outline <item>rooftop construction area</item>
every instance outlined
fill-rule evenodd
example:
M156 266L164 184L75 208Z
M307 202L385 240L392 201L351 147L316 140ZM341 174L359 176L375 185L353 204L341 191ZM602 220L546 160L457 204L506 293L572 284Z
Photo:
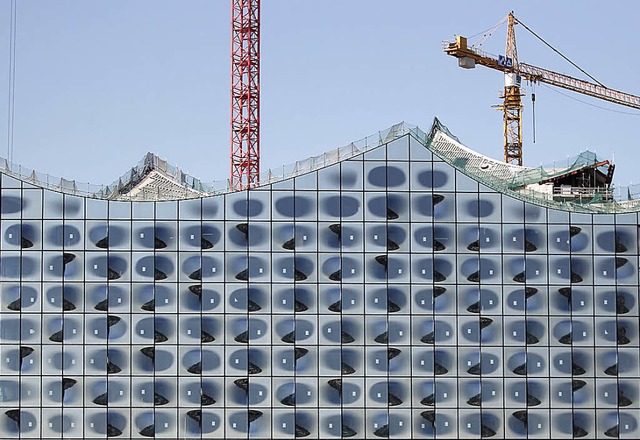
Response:
M319 169L370 151L403 136L411 136L442 160L484 185L517 198L553 208L579 212L626 212L640 209L640 200L632 196L639 190L635 187L614 188L611 183L615 165L597 157L595 153L586 151L551 166L526 167L505 163L478 153L462 144L436 117L428 134L416 126L400 123L380 132L318 156L298 161L275 170L267 170L261 179L259 186L272 184ZM88 184L42 174L21 166L10 167L6 160L0 161L0 171L29 183L65 193L107 200L148 201L178 200L212 196L232 191L228 181L206 182L187 174L152 153L148 153L139 163L109 185Z

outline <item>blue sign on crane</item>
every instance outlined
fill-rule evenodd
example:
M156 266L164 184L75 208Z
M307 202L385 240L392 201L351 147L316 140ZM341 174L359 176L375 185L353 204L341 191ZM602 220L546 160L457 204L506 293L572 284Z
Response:
M509 57L503 55L499 55L498 58L498 65L499 65L508 69L514 68L513 67L513 59Z

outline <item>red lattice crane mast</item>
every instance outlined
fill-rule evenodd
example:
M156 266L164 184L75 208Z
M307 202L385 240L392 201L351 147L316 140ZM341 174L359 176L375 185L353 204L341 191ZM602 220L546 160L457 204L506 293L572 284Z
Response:
M238 190L250 188L259 182L260 162L259 133L260 121L260 40L259 36L260 22L260 0L231 0L232 6L231 102L231 161L230 184L231 189Z

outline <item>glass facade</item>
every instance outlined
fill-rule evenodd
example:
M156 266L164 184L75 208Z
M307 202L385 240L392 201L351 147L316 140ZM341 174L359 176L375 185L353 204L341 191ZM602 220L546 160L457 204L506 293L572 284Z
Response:
M55 192L2 174L0 232L0 438L295 438L508 438L639 437L640 383L638 288L638 213L592 214L569 212L533 204L492 190L438 158L410 133L386 144L324 168L251 190L188 200L153 202L108 201Z

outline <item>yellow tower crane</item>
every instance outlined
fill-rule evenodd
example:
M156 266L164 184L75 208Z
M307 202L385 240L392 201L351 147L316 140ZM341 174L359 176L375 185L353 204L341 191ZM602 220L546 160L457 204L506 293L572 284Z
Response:
M541 38L515 17L513 11L497 25L507 21L507 38L505 55L493 56L467 44L467 37L457 36L455 41L444 42L444 52L457 58L460 67L468 69L475 68L476 64L504 72L505 78L504 92L500 96L503 100L503 104L498 107L503 111L504 133L504 159L506 163L522 165L522 127L521 123L522 107L522 97L521 82L523 78L532 83L544 83L625 106L640 109L640 97L606 87L590 76L596 83L590 82L524 63L518 61L514 26L520 24L539 38Z

